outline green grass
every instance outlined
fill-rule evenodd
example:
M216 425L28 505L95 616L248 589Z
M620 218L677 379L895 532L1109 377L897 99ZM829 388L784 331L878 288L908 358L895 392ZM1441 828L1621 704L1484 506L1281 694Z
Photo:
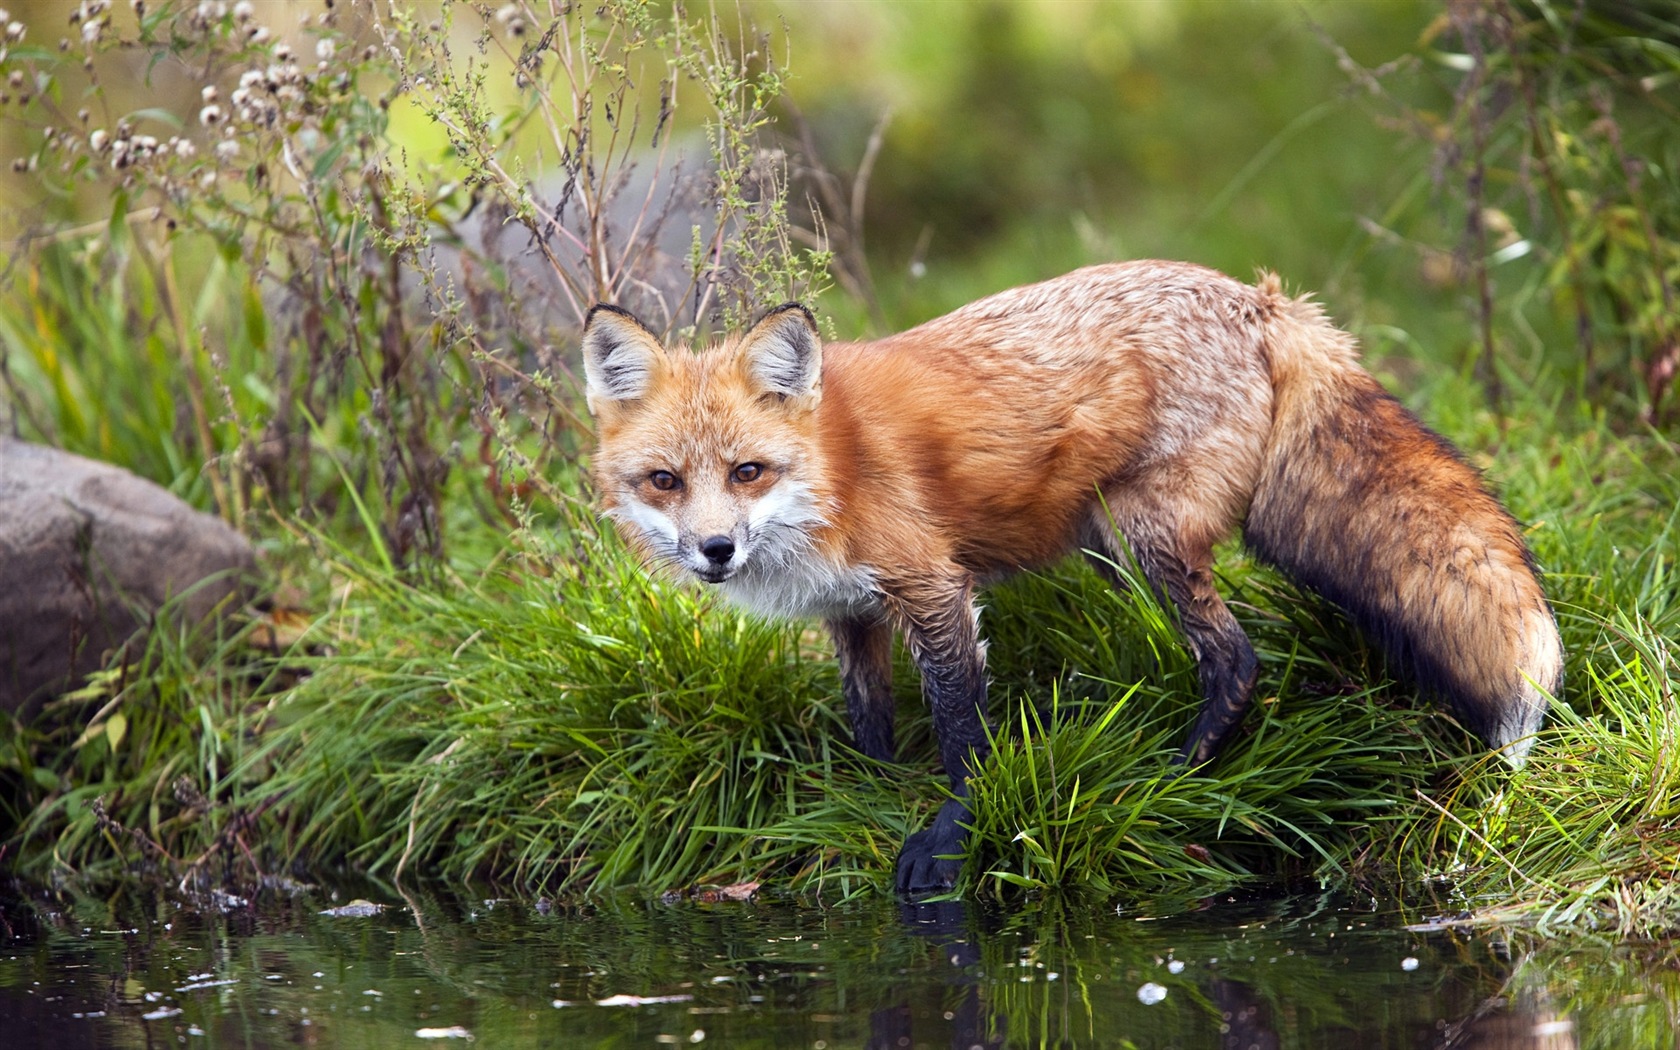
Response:
M897 847L942 801L930 725L901 660L900 766L879 766L850 751L827 642L807 624L765 624L647 574L584 514L517 532L490 562L420 585L311 533L295 538L328 573L318 620L290 652L267 656L248 633L211 641L160 633L137 664L58 704L100 711L93 730L19 727L0 766L20 834L7 844L26 875L151 871L180 875L273 871L293 862L345 863L383 877L477 879L568 897L627 887L647 894L754 879L830 899L885 889ZM967 891L1008 897L1061 887L1125 896L1196 893L1247 881L1308 879L1410 893L1447 884L1483 916L1647 932L1675 927L1680 804L1674 645L1680 626L1674 556L1680 471L1669 446L1583 418L1580 434L1557 434L1537 415L1510 423L1492 463L1545 568L1569 654L1567 687L1526 768L1512 774L1451 720L1387 676L1380 658L1327 605L1228 552L1224 585L1263 662L1255 710L1215 765L1181 777L1167 765L1198 704L1193 667L1170 617L1142 587L1118 591L1075 564L990 591L982 624L991 641L996 752L974 784L975 831ZM1459 428L1474 437L1481 421L1472 409ZM1450 382L1434 405L1455 412Z

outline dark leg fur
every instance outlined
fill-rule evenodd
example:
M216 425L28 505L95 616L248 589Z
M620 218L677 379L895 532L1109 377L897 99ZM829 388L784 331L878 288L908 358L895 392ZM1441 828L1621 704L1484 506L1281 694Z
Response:
M885 587L889 611L902 627L908 647L921 672L924 696L931 710L943 760L956 798L947 801L930 827L908 837L898 860L897 885L900 892L917 896L946 891L954 885L962 866L961 852L968 831L961 825L971 817L966 802L967 778L990 751L984 715L986 689L983 653L974 619L973 580L962 574Z
M1180 624L1198 666L1203 703L1196 723L1174 764L1199 765L1211 760L1241 721L1250 705L1259 664L1247 637L1213 586L1211 547L1187 555L1175 552L1173 539L1162 535L1141 521L1123 529L1136 561L1159 598L1177 608ZM1116 586L1125 586L1110 566L1093 559L1100 569Z
M892 636L890 626L882 619L836 618L827 622L834 643L842 680L843 695L857 750L876 761L889 762L894 761L894 699L892 691Z
M1257 659L1246 636L1232 620L1230 632L1216 629L1208 633L1200 645L1192 644L1198 650L1199 674L1204 700L1197 721L1179 754L1174 760L1175 764L1201 765L1213 759L1234 730L1239 726L1250 705L1258 668Z
M1145 576L1158 591L1163 591L1179 612L1180 623L1198 665L1203 702L1198 719L1175 763L1199 765L1212 759L1232 731L1239 725L1249 706L1258 666L1251 644L1213 586L1210 554L1187 561L1162 550L1133 546Z

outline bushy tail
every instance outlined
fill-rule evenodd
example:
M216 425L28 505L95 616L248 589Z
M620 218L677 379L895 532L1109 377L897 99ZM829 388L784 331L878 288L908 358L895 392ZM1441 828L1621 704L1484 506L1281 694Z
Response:
M1284 297L1274 276L1260 282L1271 303L1266 339L1274 385L1274 416L1262 473L1245 526L1245 538L1258 555L1342 607L1418 684L1443 695L1463 722L1519 766L1562 678L1562 643L1519 527L1451 444L1427 428L1358 365L1353 338L1333 327L1314 303Z

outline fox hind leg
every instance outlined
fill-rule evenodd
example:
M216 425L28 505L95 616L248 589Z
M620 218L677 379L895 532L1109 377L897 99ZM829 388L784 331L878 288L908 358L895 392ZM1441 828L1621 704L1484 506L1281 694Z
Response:
M1251 703L1258 665L1251 643L1213 585L1213 539L1196 536L1198 531L1180 526L1167 508L1157 504L1143 508L1128 494L1110 500L1091 531L1098 544L1093 550L1119 563L1127 555L1118 540L1121 536L1157 596L1177 609L1181 628L1198 666L1203 702L1195 725L1174 764L1200 765L1212 759L1241 721ZM1113 585L1126 586L1113 567L1094 557L1093 561Z

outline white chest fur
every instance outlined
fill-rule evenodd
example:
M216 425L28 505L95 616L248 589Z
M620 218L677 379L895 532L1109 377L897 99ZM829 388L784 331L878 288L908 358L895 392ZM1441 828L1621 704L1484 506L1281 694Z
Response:
M766 617L782 619L858 614L874 610L879 600L873 573L868 568L841 565L813 550L782 553L780 557L750 560L741 571L720 586L730 602Z

